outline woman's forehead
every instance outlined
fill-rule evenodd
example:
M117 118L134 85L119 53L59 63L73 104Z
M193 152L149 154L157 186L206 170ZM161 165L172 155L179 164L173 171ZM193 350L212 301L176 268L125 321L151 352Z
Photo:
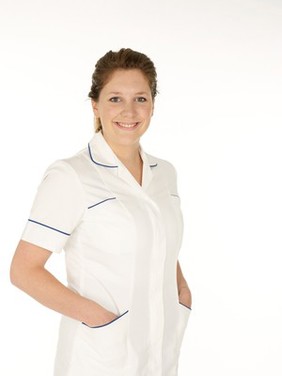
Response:
M140 70L135 69L133 70L117 70L112 74L107 82L104 87L104 91L110 93L119 94L125 91L132 91L136 94L147 94L150 90L149 83L147 79L144 75Z

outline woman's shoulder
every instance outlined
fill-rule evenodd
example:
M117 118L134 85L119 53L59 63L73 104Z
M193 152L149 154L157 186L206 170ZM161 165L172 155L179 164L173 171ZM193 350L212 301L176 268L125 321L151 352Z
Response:
M63 158L56 159L51 162L45 169L43 175L43 180L50 180L60 182L64 181L65 182L73 183L74 181L78 182L80 180L80 176L81 172L85 167L87 159L86 157L87 153L87 148L85 148L71 156Z

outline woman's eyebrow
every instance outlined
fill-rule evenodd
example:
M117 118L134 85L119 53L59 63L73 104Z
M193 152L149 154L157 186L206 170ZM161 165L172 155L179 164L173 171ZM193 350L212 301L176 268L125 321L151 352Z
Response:
M123 93L119 92L109 92L108 95L120 95ZM146 92L142 91L144 92L138 92L134 94L136 95L145 95L149 93L147 92Z

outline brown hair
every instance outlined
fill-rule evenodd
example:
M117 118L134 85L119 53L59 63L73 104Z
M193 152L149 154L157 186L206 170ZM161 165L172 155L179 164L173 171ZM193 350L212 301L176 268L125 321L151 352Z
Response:
M117 52L109 51L97 61L94 72L92 76L92 85L88 97L96 101L98 101L100 93L114 71L120 69L140 69L147 79L150 87L153 101L157 94L157 75L155 67L152 61L144 54L133 50L129 48L122 48ZM96 119L95 124L95 131L98 132L102 129L100 119Z

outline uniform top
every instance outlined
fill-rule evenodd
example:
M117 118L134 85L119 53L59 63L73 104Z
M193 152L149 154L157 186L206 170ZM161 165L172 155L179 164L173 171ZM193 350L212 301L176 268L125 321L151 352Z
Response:
M179 312L176 272L176 265L182 239L183 225L174 167L168 162L145 153L140 145L140 155L143 161L142 185L138 183L129 171L117 157L104 138L100 131L93 136L87 147L72 157L56 161L47 169L39 186L22 239L53 252L65 251L68 286L74 291L100 304L108 310L119 315L128 312L127 338L132 354L139 354L131 364L131 374L162 375L165 368L176 367L168 355L180 340L172 337L168 330L178 318ZM150 359L145 348L154 349Z

